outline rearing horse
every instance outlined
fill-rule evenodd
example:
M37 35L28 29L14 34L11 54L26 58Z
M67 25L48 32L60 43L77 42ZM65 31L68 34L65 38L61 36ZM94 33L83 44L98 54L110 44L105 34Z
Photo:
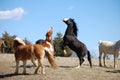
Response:
M70 19L65 18L64 17L63 22L67 24L67 28L65 34L63 38L64 41L62 46L62 50L64 50L64 47L67 46L74 51L75 51L79 59L80 65L79 64L78 69L82 64L84 62L84 58L86 55L87 53L88 57L87 57L91 68L92 66L91 57L90 53L87 48L86 45L77 39L77 32L78 30L75 22L73 21L75 20L70 18Z
M37 40L36 43L37 44L41 44L45 47L49 47L44 44L47 44L51 45L50 48L53 54L54 55L55 55L54 48L54 43L52 39L53 29L53 27L51 27L46 34L46 39L45 40L41 39Z

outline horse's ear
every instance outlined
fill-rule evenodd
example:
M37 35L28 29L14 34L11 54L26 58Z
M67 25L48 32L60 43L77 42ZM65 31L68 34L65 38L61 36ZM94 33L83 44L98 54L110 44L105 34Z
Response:
M51 27L48 31L48 32L53 31L53 27Z
M74 21L74 19L72 18L69 19Z
M51 27L48 32L54 33L53 32L53 27Z
M53 27L51 27L52 32L53 31Z
M73 21L75 20L73 19L72 19Z

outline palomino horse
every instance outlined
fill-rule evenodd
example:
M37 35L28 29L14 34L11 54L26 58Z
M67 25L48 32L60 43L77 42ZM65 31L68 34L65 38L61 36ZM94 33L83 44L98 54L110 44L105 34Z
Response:
M5 44L3 40L0 40L0 53L4 53Z
M37 66L35 62L36 59L33 59L32 57L31 61L36 68ZM26 42L25 44L23 40L19 38L19 41L25 46L26 46Z
M73 19L69 18L71 19L64 18L63 21L64 22L67 24L67 28L64 36L63 39L64 40L62 48L64 51L64 46L67 46L74 51L75 51L79 59L80 65L79 64L78 69L84 61L84 58L87 53L88 57L88 60L90 64L90 67L92 67L91 57L90 53L87 48L86 45L77 39L77 29L78 31L76 24Z
M23 74L26 74L26 68L25 64L26 66L26 61L30 59L31 61L33 59L34 61L35 57L38 61L38 66L35 71L34 73L37 74L37 72L40 66L42 68L41 73L44 74L45 74L45 68L43 64L43 60L45 55L47 57L49 62L54 69L55 67L56 69L57 65L55 62L53 54L50 48L47 48L50 46L49 44L45 44L47 45L45 46L49 46L47 47L44 47L45 45L36 44L30 45L24 45L24 43L21 39L17 38L15 38L14 41L14 47L15 53L16 67L16 72L15 70L16 75L18 72L19 61L22 60L23 62L24 67Z
M99 66L102 66L101 61L101 57L103 52L104 53L103 60L104 66L106 66L105 63L105 58L107 54L112 54L114 57L114 68L116 68L116 62L120 53L120 40L119 40L115 42L105 41L101 40L97 43L99 43Z

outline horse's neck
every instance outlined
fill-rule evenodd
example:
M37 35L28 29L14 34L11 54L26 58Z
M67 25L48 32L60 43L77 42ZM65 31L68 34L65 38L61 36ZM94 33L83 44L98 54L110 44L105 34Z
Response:
M73 35L73 33L74 35L73 28L72 26L68 26L66 31L65 34L68 35L66 34Z
M54 44L52 40L49 41L52 46L54 47Z

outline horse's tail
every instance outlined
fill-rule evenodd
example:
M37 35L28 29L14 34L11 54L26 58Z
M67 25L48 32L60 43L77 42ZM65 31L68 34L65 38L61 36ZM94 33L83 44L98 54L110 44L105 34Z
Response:
M92 67L91 55L88 49L87 54L87 56L91 69Z
M54 58L53 54L49 51L48 50L46 51L45 49L45 54L48 59L48 60L51 65L53 69L54 67L54 69L57 68L57 65Z

